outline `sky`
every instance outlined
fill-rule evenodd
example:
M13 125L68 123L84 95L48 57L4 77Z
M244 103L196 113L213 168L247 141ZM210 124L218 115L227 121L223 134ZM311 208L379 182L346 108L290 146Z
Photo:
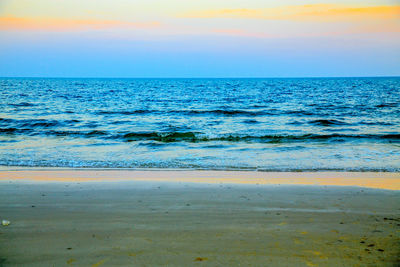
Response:
M282 0L278 1L266 0L93 0L0 0L0 76L5 77L317 77L360 76L400 76L400 0L335 0Z

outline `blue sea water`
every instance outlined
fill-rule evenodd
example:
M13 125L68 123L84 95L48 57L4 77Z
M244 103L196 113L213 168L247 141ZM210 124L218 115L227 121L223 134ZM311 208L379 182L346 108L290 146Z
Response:
M134 168L242 169L272 171L332 170L349 171L400 171L400 78L323 78L281 79L54 79L32 78L0 78L0 166L61 167Z

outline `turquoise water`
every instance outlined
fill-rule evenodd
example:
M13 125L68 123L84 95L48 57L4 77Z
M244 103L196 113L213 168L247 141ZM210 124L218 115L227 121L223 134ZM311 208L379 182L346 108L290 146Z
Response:
M0 78L0 166L62 167L130 168L250 169L270 171L305 170L400 171L400 78L342 78L288 79L58 79Z

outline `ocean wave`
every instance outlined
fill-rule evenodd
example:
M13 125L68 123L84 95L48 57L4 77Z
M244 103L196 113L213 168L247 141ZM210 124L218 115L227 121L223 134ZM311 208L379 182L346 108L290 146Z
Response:
M86 169L111 169L152 170L150 169L159 170L204 170L227 171L244 171L267 172L323 172L327 171L340 172L399 172L400 168L396 167L383 167L379 168L375 167L305 167L287 167L279 166L263 167L253 166L225 165L185 163L177 161L138 161L112 161L90 160L71 160L73 159L55 160L50 159L44 160L24 160L2 159L0 157L0 166L9 167L12 169L14 167L37 168L63 168Z
M18 119L0 118L0 126L5 126L8 128L24 129L29 128L33 129L38 128L50 128L66 126L73 126L81 121L77 120L57 120L35 119Z
M0 133L4 133L6 134L10 133L12 134L17 132L23 129L11 128L0 128Z
M184 115L188 116L205 115L212 115L235 116L249 116L254 117L252 116L273 115L277 115L278 113L271 111L261 111L235 110L231 110L216 109L212 110L148 110L116 111L96 111L95 114L98 115L127 115L150 114L157 114Z
M238 110L227 110L217 109L215 110L196 110L172 111L175 113L182 113L186 115L210 114L215 115L240 116L254 116L269 115L273 115L273 113L268 111L258 111Z
M390 107L397 107L398 105L398 103L386 103L377 105L375 106L379 108Z
M45 128L59 126L61 125L61 123L57 121L44 121L36 122L32 121L34 122L27 122L22 124L21 126L24 127L33 127L33 128L37 127L41 127Z
M36 104L25 102L20 102L22 103L17 103L9 104L9 106L18 107L31 107L36 106Z
M96 111L95 114L98 115L127 115L144 114L156 113L159 111L151 110L142 110L124 111L110 111L105 110L101 111Z
M297 120L286 123L289 125L302 125L309 124L315 126L331 127L336 126L360 126L364 125L377 126L394 126L395 124L390 122L380 121L361 121L347 122L339 120L333 119L316 119L318 120L304 121L299 121Z
M85 131L61 130L46 130L23 128L19 129L10 127L12 128L0 128L0 135L17 134L24 134L32 136L38 135L70 137L93 138L93 137L117 140L128 142L148 140L162 142L166 143L171 142L206 142L219 141L230 142L279 143L301 141L347 140L368 139L399 141L400 139L400 134L395 133L391 134L339 134L335 133L331 134L311 134L289 135L265 135L227 134L212 136L207 136L206 134L199 132L117 132L98 130Z
M246 119L248 120L244 120L243 123L250 124L255 124L259 123L259 121L252 119Z
M129 142L143 140L150 140L162 142L177 142L181 141L192 142L198 142L202 140L203 139L198 136L198 133L190 132L170 132L166 133L150 132L147 132L143 133L128 133L123 135L122 137L124 140Z
M317 119L319 120L315 120L309 121L309 124L320 126L336 126L349 125L345 122L333 119Z

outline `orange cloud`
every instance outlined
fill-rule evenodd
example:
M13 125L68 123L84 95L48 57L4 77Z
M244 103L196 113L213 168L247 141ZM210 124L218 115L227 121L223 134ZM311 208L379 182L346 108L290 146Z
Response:
M380 6L354 7L342 5L324 4L314 4L312 5L290 6L274 8L256 9L232 9L210 10L190 12L181 15L178 17L191 18L241 18L254 19L277 20L308 20L312 21L316 20L321 21L342 21L374 18L381 19L400 19L400 5L388 6Z
M147 28L156 27L161 24L158 22L140 23L126 22L114 20L83 19L73 19L51 18L38 18L18 17L8 16L6 17L0 17L0 30L33 30L56 31L71 31L91 29L125 28Z
M313 32L303 33L305 32L290 33L286 33L282 32L279 34L274 34L259 32L248 31L240 29L215 29L211 32L221 35L225 35L235 37L239 37L262 38L260 39L269 38L295 38L324 37L328 37L348 35L371 34L396 34L400 33L400 27L398 27L391 25L383 27L383 29L381 25L368 25L364 26L356 26L350 27L346 29L333 31Z
M354 20L377 19L400 19L400 6L382 6L360 7L337 6L335 5L320 5L316 6L305 6L298 8L298 10L292 14L286 14L287 19L300 20L314 20L327 21L336 20L341 21Z

